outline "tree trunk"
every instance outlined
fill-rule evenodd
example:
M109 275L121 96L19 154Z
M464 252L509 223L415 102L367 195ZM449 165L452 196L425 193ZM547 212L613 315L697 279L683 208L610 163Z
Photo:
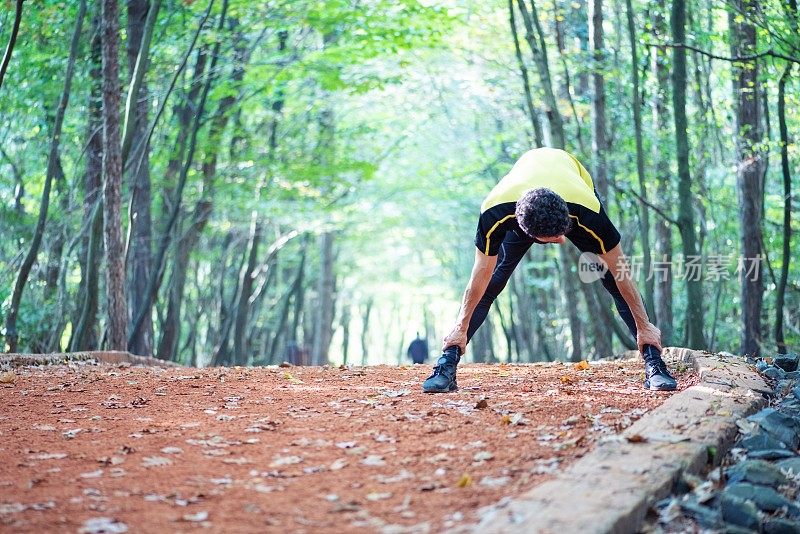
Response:
M594 336L593 350L596 358L607 358L613 355L611 322L607 322L609 314L603 312L606 305L595 290L595 284L580 283L580 289L584 296L591 319L590 322ZM588 359L589 354L585 355Z
M203 88L195 114L185 160L182 166L173 202L164 230L160 245L155 258L153 273L140 309L135 314L130 333L129 342L139 335L146 316L150 314L153 304L156 300L160 284L163 278L165 255L170 244L171 234L179 215L184 190L197 146L197 138L207 99L214 76L209 76ZM222 38L221 34L214 46L209 71L213 73L220 55ZM224 27L228 4L227 0L223 0L218 29L220 33Z
M643 254L645 279L644 301L648 312L652 317L651 322L656 323L657 319L654 298L654 282L651 273L652 263L650 241L650 229L649 210L646 204L647 200L646 181L644 166L644 155L641 110L642 104L640 95L639 76L639 68L637 46L638 41L635 30L634 15L631 0L626 0L627 23L632 57L632 69L633 113L636 150L636 159L640 201L640 213L641 221L640 230Z
M283 302L279 315L279 320L275 332L265 356L269 359L270 362L275 362L279 353L280 341L283 340L287 343L296 343L296 325L294 330L286 332L286 322L287 324L290 308L290 304L293 298L296 303L302 300L302 287L305 268L306 254L306 240L304 239L301 247L299 264L295 276Z
M122 147L123 163L127 161L130 153L134 138L139 137L139 143L147 143L147 137L140 134L146 131L146 111L147 93L143 84L149 63L149 50L155 24L161 5L161 0L157 0L151 5L149 0L128 0L128 44L127 49L129 69L129 88L126 102L122 140ZM142 148L135 148L133 152L141 152ZM145 107L143 115L141 107Z
M2 88L3 81L12 56L21 23L24 0L16 0L15 17L10 37L3 57L2 64L0 64L0 88Z
M90 49L90 93L88 105L86 156L86 169L83 183L84 187L83 219L82 226L91 228L83 240L80 255L81 280L79 286L80 306L76 311L69 347L70 351L92 350L98 348L97 317L98 306L99 266L103 258L102 210L100 193L102 185L102 82L100 20L100 10L99 5L92 19L92 39Z
M150 148L147 142L148 108L149 104L147 88L144 82L148 61L150 39L161 1L157 0L149 7L149 0L128 0L128 11L127 54L130 73L130 87L126 109L122 149L125 161L135 138L137 141L131 153L133 161L143 161L142 165L128 166L133 175L129 174L131 197L129 209L129 239L130 277L128 283L131 310L138 310L142 305L151 274L152 249L151 187L149 157ZM135 354L148 355L153 354L153 326L151 316L144 317L140 335L134 338L127 350Z
M350 308L348 304L344 304L342 307L340 322L342 329L342 344L343 364L346 365L348 361L350 338Z
M662 208L671 215L672 195L670 186L672 174L668 157L663 149L667 145L671 134L669 124L669 111L666 103L669 91L669 69L667 63L667 47L652 47L651 69L657 84L653 91L653 100L652 111L656 140L653 144L652 156L655 162L656 184L656 195ZM658 218L655 223L655 249L658 268L654 268L653 272L655 315L662 334L662 343L668 344L672 343L674 329L672 300L673 276L672 264L673 260L672 233L671 222ZM666 16L666 6L664 0L659 0L654 7L653 27L657 40L664 42L669 40Z
M697 236L694 217L694 203L691 188L691 177L689 164L688 127L686 112L686 53L683 47L673 47L672 95L675 129L676 153L678 168L678 194L679 214L678 218L684 257L687 262L697 257ZM703 337L703 298L702 277L687 277L686 336L686 343L689 348L702 349L705 344ZM676 43L686 43L685 26L686 19L685 0L675 0L672 5L671 18L672 41Z
M250 298L252 294L254 273L258 257L258 252L263 232L262 224L259 220L257 213L253 212L252 217L248 251L248 260L245 267L240 276L240 289L234 326L233 353L233 359L234 365L246 365L249 354L249 345L245 334L250 314Z
M531 2L531 9L529 13L524 0L517 0L526 30L526 38L539 71L541 81L544 91L545 103L548 108L547 118L550 126L552 146L556 148L565 148L565 136L562 116L558 108L551 79L544 36L536 9L535 2ZM571 300L577 292L575 281L571 272L571 265L565 247L560 247L562 282L565 304ZM572 350L571 359L580 359L582 353L580 336L581 330L580 318L575 306L567 305L572 341ZM534 37L534 25L536 33L538 37Z
M543 146L543 137L541 124L539 120L538 114L534 106L530 87L530 83L527 68L523 59L519 43L513 0L508 0L509 16L510 25L515 49L515 53L522 80L526 107L533 131L534 136L535 146L539 147Z
M46 300L51 300L57 291L60 275L60 269L64 246L66 239L64 224L60 224L57 217L50 231L52 237L47 254L44 295ZM56 155L56 159L54 181L54 185L60 213L68 214L69 208L69 191L64 173L60 155Z
M334 269L334 249L333 245L334 237L333 232L327 231L321 234L319 239L321 263L317 294L317 304L314 327L314 339L312 351L312 365L325 365L328 361L328 352L332 336L335 304L335 287L336 283Z
M739 201L739 220L742 260L740 277L741 285L741 312L742 326L741 353L750 356L759 356L761 341L761 312L763 295L762 264L762 213L763 195L762 180L764 163L758 146L762 140L761 112L758 75L759 69L758 59L751 62L733 64L733 95L736 102L736 126L737 186ZM729 16L731 31L731 51L733 56L755 54L757 34L755 25L751 22L758 12L757 0L734 0L734 10L744 14L741 21L731 12Z
M778 352L784 355L787 351L784 335L784 305L791 258L790 251L791 233L791 176L788 152L789 139L785 113L785 89L786 83L790 76L793 65L791 63L786 65L778 85L778 113L781 154L781 164L784 196L783 217L783 230L782 261L779 282L777 286L776 299L775 336Z
M593 179L599 194L604 200L608 200L608 178L606 154L610 148L607 137L606 112L606 102L604 76L605 59L602 4L602 0L589 0L589 36L592 55L592 134L592 153L594 161L594 168Z
M65 75L63 89L55 115L48 159L45 181L40 204L39 214L31 243L17 276L6 321L6 338L9 352L17 352L18 336L16 323L23 290L39 251L47 219L52 183L59 169L59 149L64 118L69 99L82 26L86 11L86 0L81 1L71 43L68 62ZM18 4L18 13L21 13L21 0ZM10 57L11 50L5 52Z
M569 318L570 334L572 340L571 361L577 362L583 359L583 353L581 340L582 332L582 325L579 316L576 281L572 269L576 264L577 260L575 252L570 248L565 245L559 247L561 270L564 298L563 302Z
M535 2L531 2L531 8L529 12L525 0L518 0L518 4L526 31L525 36L531 50L534 61L538 68L544 95L544 102L547 108L546 112L551 132L551 146L564 149L565 145L565 139L562 115L559 110L553 89L544 37Z
M125 289L124 247L122 238L121 217L121 193L122 171L119 110L120 108L118 51L119 47L119 16L117 0L103 0L102 23L103 112L103 164L104 240L106 255L106 279L108 326L108 347L112 350L126 350L128 342L127 337L127 327L128 311Z
M487 320L482 327L475 334L470 342L472 358L475 363L490 363L494 361L493 350L493 326L491 321Z
M212 361L213 366L229 363L229 339L232 320L231 314L235 303L236 296L238 293L238 276L230 276L229 274L233 269L227 267L227 259L229 252L234 247L233 231L230 231L226 236L223 246L223 256L220 270L219 305L219 311L217 315L219 318L219 326L217 338L213 352ZM236 281L229 298L226 298L225 289L225 279L231 278ZM239 273L244 263L242 261L234 273ZM242 254L243 259L247 255Z
M580 154L586 154L586 150L583 138L581 120L576 108L572 93L570 70L567 63L565 46L566 42L563 19L558 8L557 2L554 2L554 25L556 36L557 49L562 67L562 77L563 79L562 92L563 97L569 102L569 105L575 125L575 137Z
M366 302L364 310L362 314L362 324L360 344L361 344L362 352L361 365L365 367L368 363L369 350L368 345L368 336L371 314L374 302L372 298L369 296Z

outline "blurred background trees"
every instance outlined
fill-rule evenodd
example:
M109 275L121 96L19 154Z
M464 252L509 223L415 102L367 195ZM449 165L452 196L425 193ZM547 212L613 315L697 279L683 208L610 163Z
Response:
M523 152L538 145L564 147L586 163L621 234L646 301L668 344L750 353L796 348L800 335L800 283L792 195L797 196L800 46L796 2L729 0L676 1L384 0L269 1L215 0L42 0L1 4L0 37L12 50L0 91L0 298L5 349L34 352L118 348L192 364L399 363L417 330L435 350L454 319L473 256L472 246L480 200ZM532 361L609 356L633 346L606 293L579 281L577 256L569 247L537 246L520 267L468 351L475 361ZM18 3L22 8L16 44L13 39Z

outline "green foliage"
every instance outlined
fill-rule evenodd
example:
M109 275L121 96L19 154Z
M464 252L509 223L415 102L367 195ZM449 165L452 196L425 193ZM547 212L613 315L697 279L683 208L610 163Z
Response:
M222 330L220 311L233 298L247 253L249 231L254 212L264 226L250 327L257 361L273 361L278 356L260 354L277 328L303 253L307 255L299 316L290 305L289 324L296 319L298 341L311 338L321 259L313 238L293 237L267 262L268 249L294 229L312 235L328 229L336 232L337 309L352 308L354 338L368 302L376 303L367 344L398 346L424 321L439 338L450 328L473 258L472 242L481 199L534 142L504 1L342 0L229 1L226 25L217 28L223 2L217 1L197 45L207 52L221 42L217 70L199 74L200 83L213 79L172 245L186 236L196 206L211 203L210 218L190 254L182 316L181 358L210 358ZM23 214L14 207L16 183L9 160L0 159L0 283L0 298L7 303L16 268L34 227L45 174L50 127L62 84L77 2L42 0L27 4L23 28L0 97L0 144L24 178ZM59 258L50 246L62 232L68 242L86 232L83 211L92 27L88 19L59 151L66 179L54 194L44 247L24 295L19 324L22 350L41 350L62 308L71 321L83 296L79 287L80 239ZM739 238L734 159L734 107L730 64L689 52L688 110L693 186L704 256L739 253ZM614 186L606 202L629 254L641 255L631 97L631 56L622 13L606 8L606 54L599 66L605 80L610 150L606 157ZM566 125L569 148L593 171L591 63L586 12L579 3L539 6L558 104ZM655 5L635 0L648 200L669 217L677 213L670 91L662 94L670 128L659 130L653 118L655 96L664 90L651 67L657 60L669 68L673 50L661 46L670 39L657 28ZM562 356L570 338L556 248L536 247L514 281L531 302L504 293L499 306L505 317L526 304L554 353ZM158 246L177 183L174 169L182 166L180 108L189 96L198 53L194 51L154 130L148 162L153 190L153 250ZM146 81L152 121L208 3L164 2L156 25ZM781 260L782 189L775 111L776 85L786 62L771 56L760 63L761 86L770 112L771 136L762 147L770 162L765 181L765 249L773 272ZM739 284L733 271L727 281L706 281L705 331L713 348L736 351L739 337ZM728 3L712 2L693 7L688 44L721 56L729 55ZM781 1L763 2L758 25L759 50L797 57L800 38ZM786 306L789 344L800 343L798 265L791 264ZM522 57L530 75L535 111L544 124L541 84L519 21ZM169 253L155 314L157 339L161 332L176 254ZM787 86L787 119L791 133L800 127L800 89L794 77ZM63 263L69 271L62 293L46 296L46 266ZM775 287L769 274L765 294L765 348L772 351ZM678 279L673 287L677 344L683 337L684 283ZM671 181L664 195L656 195L657 168L665 160ZM800 151L794 140L788 147L796 184ZM228 117L223 131L210 134L217 112ZM130 70L123 52L121 86L125 91ZM204 164L214 159L217 173L207 180ZM6 14L0 16L0 40L8 36ZM133 194L129 175L125 178L125 203ZM800 247L796 217L792 251ZM677 228L672 228L674 250L679 249ZM576 298L583 316L589 316L584 301ZM584 345L592 346L592 333L585 333ZM556 23L564 38L556 40Z

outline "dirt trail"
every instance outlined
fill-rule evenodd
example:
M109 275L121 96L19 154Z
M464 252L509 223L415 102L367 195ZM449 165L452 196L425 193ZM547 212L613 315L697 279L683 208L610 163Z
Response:
M349 368L254 368L172 369L77 365L14 369L14 382L0 384L0 459L0 531L156 532L205 530L219 532L426 532L476 521L480 508L527 490L588 451L598 440L621 429L664 400L668 394L641 390L641 362L629 360L595 364L583 371L570 364L503 365L461 365L458 392L444 395L421 394L420 383L429 374L430 366ZM697 380L686 370L677 372L682 390Z

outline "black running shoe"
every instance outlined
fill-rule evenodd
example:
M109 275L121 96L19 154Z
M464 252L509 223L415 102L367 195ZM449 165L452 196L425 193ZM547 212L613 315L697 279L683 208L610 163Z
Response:
M457 390L456 373L457 366L460 359L458 347L453 346L446 349L438 360L436 365L433 369L433 374L424 381L423 386L423 391L431 393L450 392Z
M661 356L660 351L651 345L645 345L643 353L645 372L644 388L656 391L674 391L677 387L677 382L674 377L670 374L666 365Z

